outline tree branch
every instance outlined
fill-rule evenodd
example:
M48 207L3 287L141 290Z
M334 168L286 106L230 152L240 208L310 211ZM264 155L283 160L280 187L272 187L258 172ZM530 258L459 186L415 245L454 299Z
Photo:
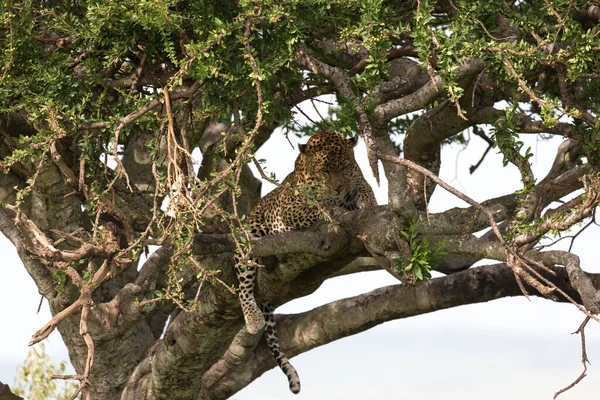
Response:
M0 400L23 400L23 398L14 394L11 390L9 386L0 382Z
M379 124L385 124L394 118L423 108L433 100L444 93L441 76L436 76L421 88L409 95L377 106L375 109L376 118ZM485 67L485 62L480 59L467 59L455 71L456 79L459 80L479 72Z
M277 324L283 351L290 356L294 356L331 342L366 330L381 323L463 305L484 302L508 296L517 296L522 294L515 280L511 269L504 264L496 264L471 269L448 276L434 279L430 282L415 286L397 285L384 287L361 295L332 302L304 313L292 315L278 315ZM260 342L255 348L252 339L239 333L235 346L228 351L228 356L221 358L218 365L206 372L202 379L206 385L200 398L213 400L226 399L267 371L275 366L265 342ZM578 295L567 282L565 268L554 267L557 277L548 276L562 289L574 297ZM586 274L595 284L600 286L600 274Z
M38 259L31 257L27 247L26 239L18 228L13 219L12 213L0 206L0 231L12 242L16 249L28 272L35 282L38 289L43 296L48 297L54 292L54 279L48 270Z

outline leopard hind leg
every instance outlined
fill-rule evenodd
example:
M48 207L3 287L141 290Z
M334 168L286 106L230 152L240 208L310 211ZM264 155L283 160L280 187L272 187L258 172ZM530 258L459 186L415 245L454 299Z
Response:
M242 264L240 259L236 254L235 259L235 265L236 273L239 283L239 292L238 294L244 317L247 331L251 334L257 334L265 325L265 319L259 307L256 302L254 295L254 289L257 272L257 267Z

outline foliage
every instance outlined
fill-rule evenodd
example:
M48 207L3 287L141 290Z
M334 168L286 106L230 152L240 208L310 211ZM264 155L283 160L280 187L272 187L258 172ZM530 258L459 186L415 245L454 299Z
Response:
M400 231L401 235L405 238L410 250L410 255L400 258L392 259L397 270L402 274L409 274L414 278L416 282L426 282L431 280L431 272L437 265L443 256L447 254L444 250L445 242L439 242L435 245L432 245L428 237L420 235L417 229L416 223L412 222L407 229Z
M31 347L25 360L19 367L15 378L14 393L26 399L68 400L74 392L77 386L74 382L67 382L50 378L54 375L65 375L67 368L67 364L63 361L58 364L52 363L51 356L47 353L45 342Z

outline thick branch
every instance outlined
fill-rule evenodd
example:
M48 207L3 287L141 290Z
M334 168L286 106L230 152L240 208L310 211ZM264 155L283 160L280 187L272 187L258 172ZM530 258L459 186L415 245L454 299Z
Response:
M465 119L456 105L446 100L418 117L411 125L407 131L404 142L404 157L420 165L439 176L441 162L441 145L443 141L463 131L469 127L477 124L491 122L496 119L494 108L490 106L492 99L479 95L475 104L471 104L471 96L474 100L476 95L470 96L477 89L471 84L469 89L460 101L460 106L469 119ZM423 175L409 168L407 172L407 180L412 199L420 210L424 210L428 201L432 194L435 186L431 180L425 180Z
M23 398L14 394L11 390L9 386L0 382L0 400L23 400Z
M437 97L444 94L442 82L442 78L438 75L425 85L413 93L404 97L387 102L376 107L375 112L376 118L379 124L384 124L396 117L415 111L422 109ZM460 80L479 72L485 67L485 62L480 59L469 59L462 63L455 71L456 80Z
M12 215L5 209L0 206L0 230L14 245L29 274L34 280L41 294L47 297L51 295L54 291L54 279L46 267L37 259L30 256L25 238L14 222Z
M282 255L298 253L309 254L320 256L330 256L340 250L340 248L347 245L347 240L340 236L338 232L331 231L324 234L321 230L315 231L316 227L313 227L308 230L297 230L277 235L267 236L256 239L252 239L252 255L256 257L262 257ZM230 234L197 234L194 240L193 253L197 255L216 254L226 252L234 252L235 246Z
M428 283L416 286L395 285L382 288L354 297L336 301L301 314L280 316L277 322L283 349L291 357L341 338L361 332L386 321L404 318L458 306L488 301L508 296L517 296L522 294L514 278L513 272L504 263L471 269L448 276L435 279ZM222 358L219 363L219 368L213 368L204 375L203 380L208 386L203 389L202 398L214 400L227 398L267 371L275 366L265 342L261 342L255 349L250 342L238 343L235 350L237 358ZM551 279L570 295L578 296L567 282L565 268L552 268L558 275ZM600 274L587 274L596 286L600 286Z
M343 268L349 262L337 263L329 260L346 259L364 251L364 243L357 236L364 236L371 245L379 249L394 248L393 233L399 230L396 214L387 207L374 207L346 213L339 217L339 226L330 226L325 222L314 227L314 232L293 232L260 239L253 244L253 248L264 254L278 254L282 262L275 268L268 266L260 272L258 286L259 300L272 301L276 306L287 300L311 293L327 278ZM215 283L202 291L200 299L201 308L195 312L182 313L173 320L164 335L164 339L157 342L150 356L152 367L150 374L138 374L145 381L135 383L145 385L153 390L156 398L188 398L200 389L198 376L210 368L227 349L234 335L244 325L237 297ZM201 259L203 267L209 270L222 270L219 278L229 285L235 281L230 253L206 255ZM229 251L231 245L226 237L217 236L216 245L208 243L207 247L200 247L197 251ZM295 252L308 250L298 242L300 237L307 238L318 250L316 255ZM209 236L200 236L204 241ZM185 329L191 325L195 329ZM188 385L192 381L198 385Z

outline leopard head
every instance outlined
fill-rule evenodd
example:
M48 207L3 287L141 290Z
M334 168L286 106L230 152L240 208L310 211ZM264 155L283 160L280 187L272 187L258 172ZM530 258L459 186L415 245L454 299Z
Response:
M303 145L299 145L300 155L296 163L296 171L303 170L305 183L311 187L317 187L328 192L333 195L342 193L348 187L348 172L355 168L356 164L353 149L357 142L357 138L346 138L339 133L328 130L321 130L310 138L307 143Z

